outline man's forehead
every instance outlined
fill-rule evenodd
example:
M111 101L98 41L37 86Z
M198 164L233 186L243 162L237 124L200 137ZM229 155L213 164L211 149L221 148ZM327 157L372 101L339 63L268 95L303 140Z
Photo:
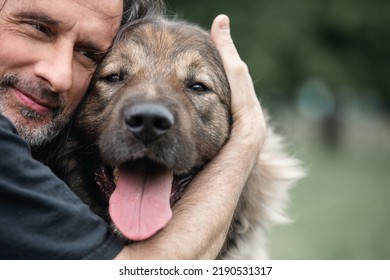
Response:
M0 0L0 11L3 6L7 6L18 7L22 9L43 8L49 3L56 5L56 4L61 3L66 5L66 3L76 3L81 6L91 10L98 14L108 17L121 17L123 10L123 0L96 0L92 1L86 0L62 0L58 1L38 0Z
M104 38L111 37L117 31L116 26L119 27L122 14L122 0L116 0L105 1L101 0L92 1L82 0L63 0L59 1L45 0L6 0L6 6L10 5L8 10L15 16L38 21L54 27L63 28L70 28L74 25L87 20L89 23L88 31L90 32L85 33L89 39L83 40L85 44L90 46L91 49L104 52L110 47ZM100 3L105 3L102 5L97 5ZM103 42L99 43L102 38Z
M122 17L123 7L123 0L96 0L92 1L86 0L69 0L77 3L79 3L78 4L109 18Z
M74 11L74 7L76 7L76 13L82 16L84 11L90 12L90 14L84 16L93 16L102 20L115 20L120 22L123 12L123 0L97 0L93 1L85 0L63 0L59 1L45 0L4 0L0 0L0 12L5 6L7 11L11 9L14 12L20 12L40 14L50 14L53 19L60 21L70 15L75 15Z

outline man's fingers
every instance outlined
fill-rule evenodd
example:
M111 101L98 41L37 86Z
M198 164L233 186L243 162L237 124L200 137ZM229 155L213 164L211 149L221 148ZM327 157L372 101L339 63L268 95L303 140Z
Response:
M214 20L211 29L211 36L222 58L225 67L230 67L232 63L237 63L242 62L240 57L235 47L232 39L230 33L230 23L229 18L225 15L218 15Z
M249 71L247 65L241 59L232 39L230 31L230 21L227 15L218 15L214 20L211 29L211 36L219 52L230 83L234 88L237 83L240 84L239 78L240 79L244 78L249 80L249 84L252 85L252 82L249 75Z
M255 139L259 135L263 137L258 143L262 145L265 133L265 122L261 107L256 95L252 79L249 73L248 66L241 59L231 37L230 30L230 25L229 18L225 15L219 15L214 20L211 29L211 36L219 52L231 87L232 95L232 102L231 106L234 124L233 125L233 130L238 131L241 136L241 140L246 137L254 133Z
M230 25L229 18L225 15L219 15L214 20L211 29L211 36L221 56L223 63L232 91L232 108L233 118L239 111L248 110L248 106L253 106L257 101L256 95L254 91L253 84L247 66L241 59L234 44L230 34Z

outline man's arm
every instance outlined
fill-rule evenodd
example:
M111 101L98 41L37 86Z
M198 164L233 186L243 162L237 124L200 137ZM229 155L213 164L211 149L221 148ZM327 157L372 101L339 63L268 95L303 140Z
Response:
M13 124L0 113L0 249L0 259L84 259L111 259L118 254L124 245L110 229L104 221L96 215L67 187L65 183L55 176L48 167L33 159L28 144L18 134Z
M196 176L182 199L177 202L173 209L173 218L168 225L151 239L135 243L124 248L118 255L116 259L214 259L220 251L223 245L238 201L243 188L256 162L263 143L266 129L264 117L253 87L253 84L246 65L240 58L230 37L229 22L227 16L221 15L214 20L211 31L211 35L221 55L228 76L232 91L232 102L233 124L230 139L215 158Z

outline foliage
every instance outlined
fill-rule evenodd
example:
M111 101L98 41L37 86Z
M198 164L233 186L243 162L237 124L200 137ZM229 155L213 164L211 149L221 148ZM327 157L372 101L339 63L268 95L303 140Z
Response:
M222 1L210 0L184 1L168 0L168 4L172 12L185 19L193 21L208 29L215 15L225 12L231 19L233 37L240 54L249 67L259 95L264 96L271 92L287 97L293 96L299 86L307 80L314 77L324 80L337 92L341 87L349 87L361 95L377 91L382 109L390 110L390 80L388 76L390 72L390 1L384 0L351 0L275 0L271 1L261 0Z

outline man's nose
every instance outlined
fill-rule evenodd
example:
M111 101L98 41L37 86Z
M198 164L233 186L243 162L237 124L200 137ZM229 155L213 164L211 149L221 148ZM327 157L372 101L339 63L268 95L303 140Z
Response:
M35 75L40 78L46 81L54 92L60 93L69 91L71 89L73 82L73 46L64 44L54 44L42 49L42 53L39 60L35 66Z

